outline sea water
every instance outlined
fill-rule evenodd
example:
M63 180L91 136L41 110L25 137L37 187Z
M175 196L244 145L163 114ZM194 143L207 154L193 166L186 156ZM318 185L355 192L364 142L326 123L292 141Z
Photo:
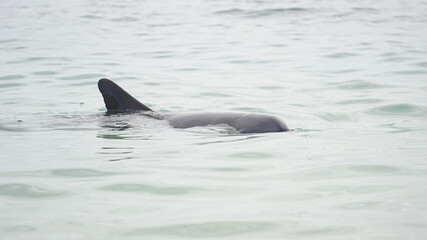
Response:
M4 0L0 5L0 239L343 239L426 239L427 226L427 1L348 1L344 0L322 1L226 0L144 1L140 0L102 1ZM239 134L223 125L174 130L167 123L138 115L105 116L105 106L96 84L102 76L112 79L149 107L163 113L176 112L230 111L271 114L282 118L292 131L284 133Z

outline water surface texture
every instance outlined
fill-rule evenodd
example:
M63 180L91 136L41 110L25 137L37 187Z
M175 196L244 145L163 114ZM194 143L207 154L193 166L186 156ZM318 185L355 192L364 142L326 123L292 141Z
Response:
M427 1L334 1L227 1L190 0L186 1L88 0L63 1L43 0L5 1L0 1L0 239L322 239L425 239L427 232ZM172 129L164 122L137 115L104 116L105 108L96 84L101 77L111 78L151 108L163 112L237 111L272 114L284 119L292 131L284 133L238 135L226 126L213 126L188 129Z

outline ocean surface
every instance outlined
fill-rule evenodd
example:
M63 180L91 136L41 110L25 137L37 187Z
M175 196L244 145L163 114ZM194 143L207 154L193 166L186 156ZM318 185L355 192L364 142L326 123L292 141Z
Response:
M376 1L255 0L113 1L78 0L70 1L38 0L2 0L0 7L0 239L265 239L426 239L427 230L427 1L380 0ZM112 79L149 107L163 113L217 111L265 113L281 117L292 131L283 133L239 134L224 125L175 130L166 123L136 114L106 116L104 103L96 82L103 77Z

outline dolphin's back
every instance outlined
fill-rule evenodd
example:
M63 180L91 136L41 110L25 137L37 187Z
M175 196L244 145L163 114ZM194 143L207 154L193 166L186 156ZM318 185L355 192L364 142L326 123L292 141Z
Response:
M255 133L276 132L280 132L289 131L285 123L277 117L269 115L250 113L244 114L238 119L233 127L237 129L241 133Z
M207 113L178 113L161 115L160 119L164 119L168 121L172 127L179 128L188 128L200 126L226 124L234 128L241 133L253 133L276 132L281 132L288 131L286 124L278 118L273 116L253 113L217 113L213 112ZM145 111L149 113L154 113L154 111L140 102L112 81L104 78L98 81L98 87L103 97L106 107L109 112L120 112L137 110L138 111Z
M165 119L170 123L172 127L179 128L188 128L202 126L221 124L226 124L234 128L241 133L252 133L275 132L280 132L289 131L285 123L276 117L268 115L249 113L232 113L222 112L217 113L213 112L206 113L202 112L200 113L178 113L165 115Z
M166 114L165 119L170 123L172 127L177 128L188 128L198 126L203 126L219 124L226 124L231 126L235 124L235 123L244 113L225 113L207 112L209 113L203 112L199 113L180 113Z

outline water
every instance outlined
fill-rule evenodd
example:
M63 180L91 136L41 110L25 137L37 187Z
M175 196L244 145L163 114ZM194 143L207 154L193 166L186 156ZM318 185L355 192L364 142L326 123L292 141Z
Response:
M427 1L208 1L200 0L178 1L21 1L0 2L0 151L0 239L284 239L424 239L427 232L427 169L426 165L427 73ZM100 77L112 78L148 106L162 112L233 111L269 113L281 117L293 131L285 133L238 135L223 126L188 129L172 129L162 122L138 116L104 116L105 109L96 85Z

